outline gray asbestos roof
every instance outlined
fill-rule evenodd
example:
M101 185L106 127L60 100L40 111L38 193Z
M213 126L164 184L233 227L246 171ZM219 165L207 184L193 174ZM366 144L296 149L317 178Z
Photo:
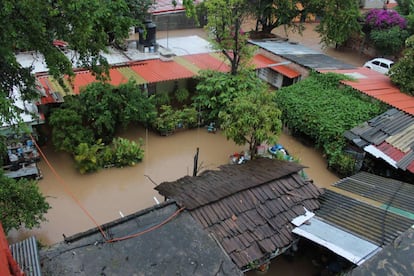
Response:
M292 43L281 39L266 39L262 40L253 40L249 41L249 42L262 48L274 54L282 57L303 66L308 68L317 70L328 69L352 69L356 67L346 63L345 63L322 53L318 51L308 48L302 45L296 43Z
M40 252L40 257L43 275L176 275L241 275L241 273L224 253L211 236L209 236L189 214L184 211L162 226L137 237L114 243L106 243L99 231L95 229L67 238L68 243L62 242ZM177 211L178 207L174 202L167 202L107 224L102 227L111 238L121 237L147 230L159 224L164 221Z

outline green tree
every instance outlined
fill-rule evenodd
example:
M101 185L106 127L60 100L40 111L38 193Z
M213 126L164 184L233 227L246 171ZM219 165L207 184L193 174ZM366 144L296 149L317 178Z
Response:
M396 26L390 28L382 30L372 30L370 33L370 39L373 43L374 47L383 55L391 55L400 53L400 52L404 46L404 42L408 37L408 31Z
M6 233L14 228L17 229L24 227L28 229L39 226L41 222L46 220L44 215L50 207L45 198L39 190L36 182L32 180L22 179L16 180L6 177L0 169L0 220Z
M241 92L246 91L256 91L257 88L262 86L263 84L257 76L253 73L249 73L244 71L237 75L228 75L230 74L214 71L206 70L201 72L198 78L199 82L196 88L196 94L193 99L196 109L202 112L202 120L206 123L214 122L218 123L218 113L222 110Z
M321 35L321 42L328 46L334 45L337 47L345 43L352 35L361 33L361 26L358 21L360 17L360 13L358 5L358 1L352 0L325 0L324 9L320 12L321 18L319 25L314 29Z
M237 96L233 101L229 102L224 110L220 111L219 116L221 123L220 127L222 128L226 137L233 140L236 144L241 145L248 144L251 157L255 158L257 148L261 143L266 142L272 144L276 142L281 130L281 112L272 101L272 96L264 86L260 86L255 90L242 93Z
M303 29L303 22L311 15L315 15L322 9L323 1L315 0L249 0L250 10L251 10L256 21L256 32L261 32L270 34L274 28L284 25L285 27L300 31ZM299 18L299 21L294 20Z
M414 34L406 40L406 48L403 57L399 59L397 63L392 67L389 73L390 78L392 82L398 86L401 90L401 91L414 96L414 73L413 75L414 69Z
M205 4L207 9L208 22L206 26L206 29L209 34L211 42L214 48L222 52L224 56L228 59L231 65L231 74L236 75L240 68L246 66L253 55L253 51L254 47L247 45L248 34L241 29L242 24L246 21L248 14L247 2L243 0L207 0Z
M15 52L28 50L37 52L44 56L50 74L59 79L64 74L73 75L72 64L66 55L52 44L55 39L67 41L69 48L77 52L78 66L89 68L104 79L108 64L102 53L109 43L121 43L128 35L129 27L137 24L141 18L137 18L138 14L145 14L135 12L143 7L135 6L135 11L129 9L134 5L132 0L126 1L92 0L66 1L58 0L54 1L44 0L33 1L19 0L5 0L0 2L0 76L1 110L2 120L10 119L14 122L19 119L18 110L10 112L13 108L13 98L9 97L14 89L18 89L21 93L23 99L31 99L36 97L34 76L32 76L30 67L24 68L17 62Z

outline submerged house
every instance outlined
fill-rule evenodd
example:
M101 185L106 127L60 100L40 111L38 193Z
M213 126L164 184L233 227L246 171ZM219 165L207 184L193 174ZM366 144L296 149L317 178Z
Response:
M304 167L296 163L272 159L262 158L239 165L223 165L217 170L209 170L195 177L186 176L175 181L162 183L155 188L162 195L169 199L175 200L180 207L184 207L195 221L208 233L215 238L239 269L246 271L268 264L270 260L283 253L294 245L298 238L292 233L293 225L292 220L320 207L318 198L323 192L311 182L303 179L299 174Z
M379 176L365 172L361 172L355 175L341 179L325 190L324 194L319 197L321 208L315 211L315 216L309 219L307 223L292 229L294 233L326 248L357 266L363 266L373 258L382 253L385 248L394 244L399 235L414 225L414 185L396 180Z
M372 158L382 160L386 165L384 171L390 175L397 175L401 176L405 175L409 178L413 179L414 169L414 152L413 148L414 138L414 116L393 108L346 132L345 136L356 151L368 154Z

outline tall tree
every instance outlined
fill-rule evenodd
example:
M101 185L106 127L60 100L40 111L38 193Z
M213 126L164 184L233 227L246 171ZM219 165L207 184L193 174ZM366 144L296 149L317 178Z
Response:
M2 121L8 123L13 122L14 113L10 112L13 107L11 96L13 89L19 89L24 100L36 97L34 86L35 82L30 67L24 68L16 60L15 53L19 51L32 51L37 52L44 56L46 64L52 76L59 78L64 74L73 75L72 63L64 53L52 44L54 40L61 40L66 41L71 49L77 52L78 66L91 68L99 76L107 71L107 61L101 54L109 43L120 42L128 36L129 27L138 24L138 9L131 10L134 5L134 0L122 0L118 1L104 0L81 0L75 1L53 0L39 0L35 1L23 0L2 0L0 6L0 97L8 100L0 101L2 107L0 111Z
M352 0L324 0L324 7L320 14L321 14L322 18L319 24L316 28L316 31L321 35L321 42L327 46L334 45L337 47L341 45L349 39L354 34L359 34L361 31L361 24L357 21L360 17L360 11L358 5L358 1Z
M242 24L246 21L248 14L247 2L243 0L207 0L206 3L208 21L206 28L210 36L213 45L215 49L220 51L224 54L231 64L231 74L237 74L241 66L247 64L253 54L253 47L247 45L246 43L248 36L242 29Z
M271 144L276 142L280 133L282 125L281 120L281 112L272 101L272 95L261 85L254 91L245 92L240 94L231 102L227 105L225 110L220 111L219 116L222 128L226 137L233 140L238 145L249 144L249 152L254 159L257 152L257 147L264 142Z
M252 14L256 21L256 32L271 33L273 29L283 25L288 28L300 31L304 28L302 23L310 16L313 16L321 9L323 2L316 0L248 0L249 4L251 8Z

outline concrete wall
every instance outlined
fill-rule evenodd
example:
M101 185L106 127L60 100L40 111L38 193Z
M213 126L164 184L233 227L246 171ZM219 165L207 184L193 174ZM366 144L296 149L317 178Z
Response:
M159 31L174 30L183 29L196 28L203 27L206 22L204 18L200 18L198 23L192 18L187 17L184 11L179 11L177 12L162 14L156 14L152 16L152 21L156 24L158 32Z

